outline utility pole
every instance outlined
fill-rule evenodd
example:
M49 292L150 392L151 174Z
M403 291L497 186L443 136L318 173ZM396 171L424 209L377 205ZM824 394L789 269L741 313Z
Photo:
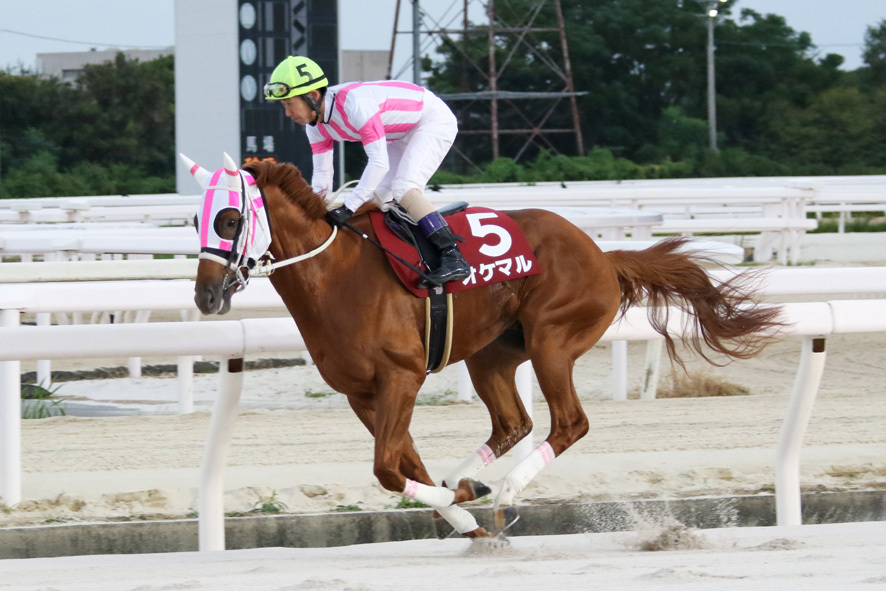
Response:
M413 51L413 82L417 85L421 85L421 47L420 43L421 25L421 12L419 0L413 0L413 24L412 29Z
M490 95L492 153L493 160L500 158L499 143L498 108L498 99L497 95L498 87L498 76L495 51L496 50L495 37L494 0L488 0L487 9L487 14L489 22L487 31L489 64L488 63L489 86Z
M713 0L709 0L708 7L708 11L706 16L707 22L707 88L708 110L709 138L709 146L712 151L718 152L717 137L716 98L715 75L715 61L714 28L715 22L719 11L715 8L718 2ZM719 0L719 3L724 3L728 0Z
M716 102L715 79L714 48L714 22L717 11L712 9L709 14L707 20L707 88L708 110L709 138L710 149L715 152L718 152L717 141Z

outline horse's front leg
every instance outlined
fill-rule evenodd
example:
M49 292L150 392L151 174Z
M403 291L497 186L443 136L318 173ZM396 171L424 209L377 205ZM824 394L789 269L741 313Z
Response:
M411 435L407 431L405 443L400 456L400 471L408 479L427 484L433 482L421 460ZM456 492L454 504L477 499L491 493L491 489L482 483L467 479L463 479L454 487L450 487ZM349 397L348 400L352 409L371 434L375 437L376 415L374 410L366 406L358 400Z
M414 393L412 396L380 396L375 415L374 433L376 442L374 468L375 475L383 487L434 508L456 531L468 537L490 537L489 533L477 523L476 519L469 512L458 506L459 503L474 500L492 492L486 485L468 480L463 481L456 490L435 486L417 452L408 429L412 416L415 399Z

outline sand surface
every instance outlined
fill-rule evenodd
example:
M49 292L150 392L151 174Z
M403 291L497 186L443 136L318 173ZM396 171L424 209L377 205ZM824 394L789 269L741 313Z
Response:
M442 588L474 588L515 591L661 590L720 591L776 589L790 591L880 590L886 585L886 522L784 527L721 529L694 532L677 529L599 534L513 537L509 547L499 548L474 544L465 539L423 540L317 549L273 548L221 552L98 556L0 561L0 588L21 591L132 591L211 590L324 591L435 591Z

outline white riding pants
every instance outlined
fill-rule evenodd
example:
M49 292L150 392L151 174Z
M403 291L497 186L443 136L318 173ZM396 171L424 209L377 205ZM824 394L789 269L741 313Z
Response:
M387 147L390 169L374 192L382 203L392 200L399 202L406 192L413 188L423 192L431 176L436 172L455 140L458 129L457 119L447 105L434 94L427 92L422 111L422 117L409 134L400 140L388 142Z

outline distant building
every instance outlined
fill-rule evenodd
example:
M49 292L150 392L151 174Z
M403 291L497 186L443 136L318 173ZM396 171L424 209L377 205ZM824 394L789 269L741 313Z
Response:
M63 81L74 82L83 70L85 65L98 65L108 62L113 61L118 53L123 53L128 59L136 59L143 62L152 60L175 53L173 46L164 49L154 50L123 50L113 48L101 51L94 50L83 52L37 53L37 71L47 77L56 77Z
M385 79L387 75L389 52L385 50L341 50L341 82L378 80Z

